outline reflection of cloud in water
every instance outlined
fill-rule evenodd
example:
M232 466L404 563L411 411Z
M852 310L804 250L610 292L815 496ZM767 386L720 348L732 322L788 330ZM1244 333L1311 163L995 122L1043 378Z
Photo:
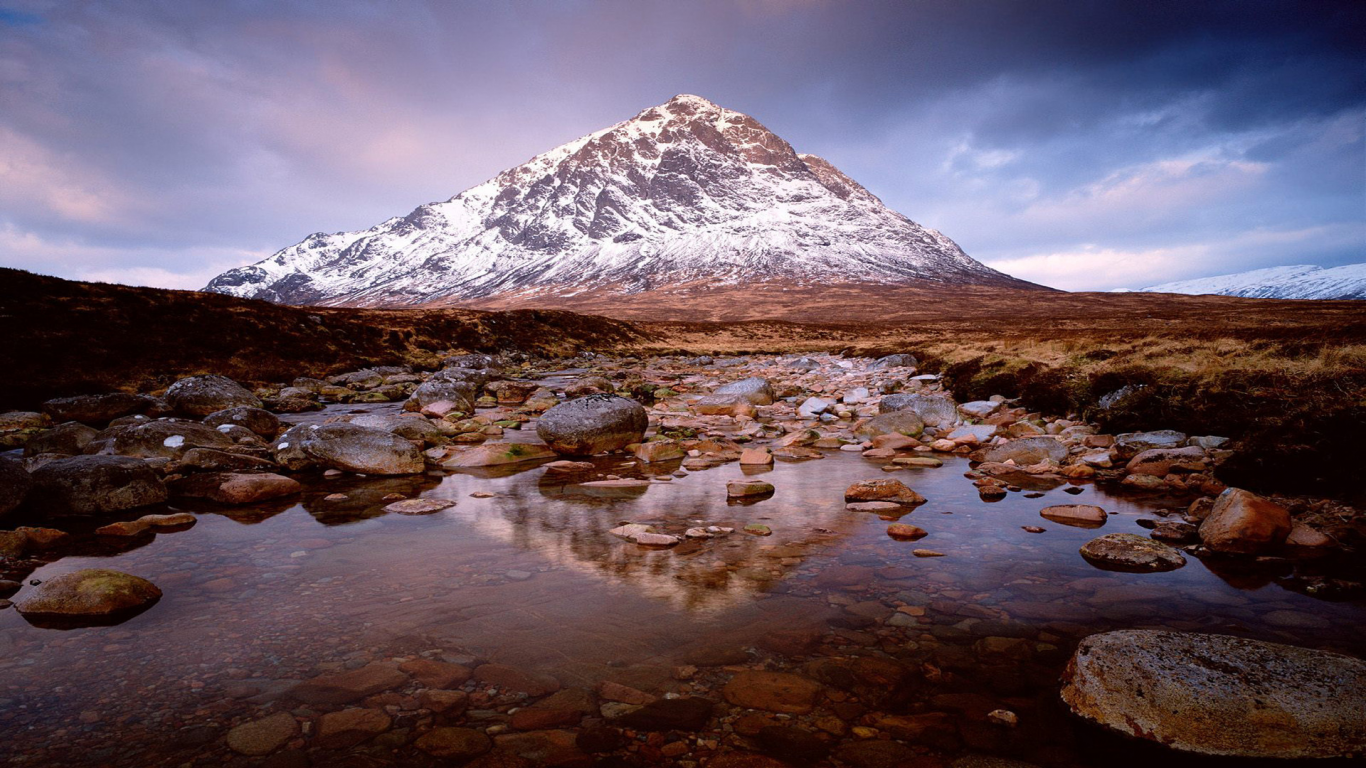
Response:
M725 481L741 475L737 464L636 490L586 488L537 470L508 479L495 497L482 505L469 505L459 513L480 533L536 553L555 565L627 585L638 594L668 600L678 608L701 612L720 611L740 603L766 588L811 555L853 533L860 517L843 509L843 500L815 497L803 491L817 487L815 473L794 467L773 474L779 494L761 503L742 507L726 505ZM707 540L686 541L670 549L645 548L610 535L607 531L625 522L648 523L665 532L681 536L687 528L709 525L733 527L735 532ZM764 522L774 530L772 537L757 537L740 531L749 522Z

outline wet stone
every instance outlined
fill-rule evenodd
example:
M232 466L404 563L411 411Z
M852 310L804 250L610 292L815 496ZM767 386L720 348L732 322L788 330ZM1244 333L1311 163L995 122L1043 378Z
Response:
M228 732L226 742L229 748L240 754L251 756L267 755L283 746L300 732L299 725L294 716L287 712L279 712L272 715L245 723L235 727Z

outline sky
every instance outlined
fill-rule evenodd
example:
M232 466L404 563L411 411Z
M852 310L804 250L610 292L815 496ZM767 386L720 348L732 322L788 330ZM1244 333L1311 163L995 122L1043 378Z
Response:
M199 0L108 2L0 1L0 264L70 278L196 289L224 270L256 261L313 233L363 229L455 194L556 145L630 117L679 93L694 93L758 119L800 151L822 155L909 218L944 232L978 260L1021 278L1068 290L1109 290L1286 264L1336 265L1366 261L1366 2L1086 2L939 0L877 2L808 0L475 2Z

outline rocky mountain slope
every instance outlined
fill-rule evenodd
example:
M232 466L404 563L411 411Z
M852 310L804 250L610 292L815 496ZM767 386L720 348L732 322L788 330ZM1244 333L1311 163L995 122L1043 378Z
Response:
M752 118L696 96L680 95L631 119L550 150L444 202L432 203L363 231L313 235L259 263L226 272L209 283L207 291L294 304L393 306L445 303L498 296L561 297L588 290L631 293L690 284L768 284L807 286L827 283L992 285L1037 288L979 264L948 238L887 208L880 200L822 158L798 152Z
M1160 284L1142 289L1147 292L1193 294L1211 294L1257 298L1302 299L1366 299L1366 263L1329 268L1307 265L1276 267L1226 275Z

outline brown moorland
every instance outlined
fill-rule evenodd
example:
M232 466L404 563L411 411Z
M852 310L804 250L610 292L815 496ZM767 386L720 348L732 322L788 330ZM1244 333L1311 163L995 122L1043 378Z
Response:
M923 370L940 373L960 400L1003 394L1048 413L1077 413L1113 431L1166 428L1235 437L1240 453L1225 466L1229 483L1292 492L1357 496L1361 434L1366 427L1366 302L1282 301L1157 294L1098 294L970 288L944 289L846 286L800 289L756 286L649 292L625 297L598 292L562 299L536 299L552 309L442 309L387 310L282 306L211 294L75 282L0 269L1 407L31 407L46 397L118 389L156 391L183 375L216 371L250 384L343 372L368 365L406 363L431 368L446 350L568 355L580 352L725 354L840 350L865 356L908 351L920 357Z

